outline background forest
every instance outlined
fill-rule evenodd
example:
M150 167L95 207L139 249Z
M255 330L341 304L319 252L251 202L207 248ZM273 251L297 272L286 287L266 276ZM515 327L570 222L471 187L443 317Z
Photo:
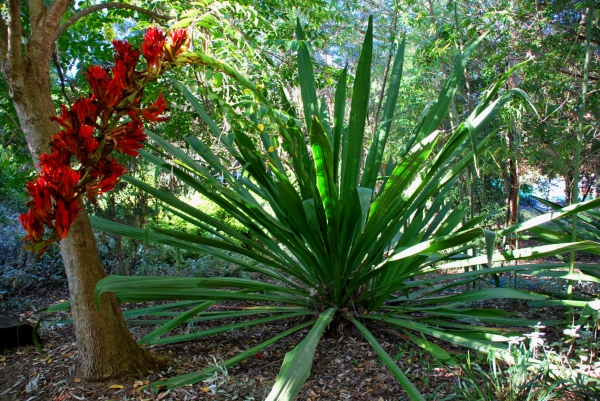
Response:
M10 32L16 14L21 19L23 55L34 46L36 8L64 4L48 54L51 97L56 111L94 92L85 73L95 64L110 70L115 59L112 40L124 40L141 49L148 28L185 29L190 40L180 58L163 56L163 71L143 86L145 105L161 95L168 101L167 119L147 125L149 139L139 157L114 156L129 172L111 191L87 204L101 263L108 276L94 289L97 303L101 293L114 292L137 343L155 347L157 354L175 353L176 368L158 368L159 376L142 375L151 365L129 369L138 375L124 385L85 388L100 398L145 399L163 387L158 399L184 399L184 390L197 399L308 399L597 399L600 368L597 354L600 213L597 208L600 195L599 90L600 32L597 2L591 1L237 1L164 1L0 2L1 28ZM64 324L72 323L67 304L51 307L62 298L76 305L71 268L62 263L68 251L54 243L41 257L24 250L19 215L28 209L27 182L35 179L38 156L31 142L8 67L3 67L0 94L0 309L19 319L50 305L42 333L46 355L52 355ZM51 373L31 375L0 395L23 400L44 391L54 399L86 393L72 389L79 377L70 366L68 383L50 390ZM100 362L64 358L62 365L80 366L81 378L90 381L121 376L95 369ZM320 357L340 372L317 371L303 384ZM329 352L340 339L352 340L343 356ZM186 349L179 343L207 338L203 349ZM359 379L334 378L346 368ZM275 351L266 348L297 331ZM86 348L75 334L80 359ZM192 362L184 357L195 352L203 356ZM251 335L254 343L243 348L241 341ZM154 67L150 64L138 76L148 76ZM161 385L143 386L168 378ZM82 306L72 312L86 314Z

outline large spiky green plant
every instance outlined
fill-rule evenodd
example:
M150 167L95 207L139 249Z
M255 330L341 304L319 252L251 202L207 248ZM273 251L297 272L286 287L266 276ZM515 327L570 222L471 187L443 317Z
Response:
M544 296L499 287L459 294L446 291L489 275L510 271L515 267L493 267L494 262L541 257L554 253L598 247L595 242L585 241L497 253L493 250L496 236L517 233L531 227L527 222L495 233L476 227L481 218L462 223L467 208L444 200L459 173L469 165L492 134L478 142L487 124L518 89L500 95L500 88L513 70L509 71L486 93L472 114L440 145L438 128L460 81L469 56L478 44L474 42L456 61L453 69L438 98L414 129L396 163L389 162L382 173L382 161L395 110L402 71L404 41L395 56L383 121L376 129L365 159L365 128L369 102L372 43L372 24L370 20L354 79L348 120L346 124L346 70L341 73L336 89L333 118L327 115L326 107L318 102L309 52L298 23L298 63L304 118L297 118L290 108L282 112L272 107L255 85L227 64L203 54L189 53L183 56L225 73L254 94L257 101L267 108L268 120L264 128L249 125L243 130L223 133L187 88L174 82L227 151L244 169L240 179L232 177L229 161L214 155L209 145L192 136L186 141L196 154L192 156L154 134L149 133L162 156L144 151L142 155L221 207L252 233L250 237L178 199L130 176L125 179L164 202L172 212L210 233L210 237L159 228L143 230L94 218L94 225L101 230L209 254L237 265L239 269L262 274L265 280L234 278L107 277L97 285L97 294L112 290L122 302L157 300L188 300L184 303L161 306L162 310L186 307L190 309L146 336L140 343L155 344L189 340L295 316L307 316L306 321L222 363L228 367L254 355L281 338L307 326L313 326L306 337L286 356L268 400L293 400L309 374L316 348L328 325L334 320L355 326L414 400L424 399L372 334L370 326L384 324L401 331L414 343L446 361L451 357L430 339L435 338L508 359L512 356L503 349L514 326L533 326L539 322L516 318L498 309L474 309L465 303L495 298L540 299ZM160 337L183 322L245 316L247 321L177 336ZM255 301L266 306L209 314L205 311L216 302ZM451 284L425 274L471 265L485 266L479 270L455 275ZM211 374L215 367L162 382L160 386L175 386L199 381ZM462 251L479 245L486 246L485 256L466 259ZM554 217L565 216L593 206L589 203L554 212ZM484 325L470 325L470 321L506 326L487 329ZM214 178L210 171L221 173L228 185ZM529 269L551 269L556 265L533 265ZM281 146L278 150L271 137L275 133ZM259 133L257 144L251 132Z

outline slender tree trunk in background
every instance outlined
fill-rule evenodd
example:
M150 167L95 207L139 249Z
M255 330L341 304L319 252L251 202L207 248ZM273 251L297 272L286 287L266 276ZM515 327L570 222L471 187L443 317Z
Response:
M586 40L585 55L583 69L583 75L581 103L575 153L574 158L572 195L571 204L578 202L579 192L579 180L580 158L584 136L584 123L586 108L586 101L588 93L588 79L589 73L591 33L594 11L594 0L590 1L585 13L582 14L582 21L581 25L586 27ZM572 229L571 242L577 242L577 213L572 217ZM569 267L569 273L573 275L575 267L575 251L570 252ZM567 298L572 300L574 281L569 279L567 289ZM566 324L574 324L573 320L573 308L570 307L566 319Z
M518 153L517 138L518 130L516 126L516 122L512 122L509 126L506 139L510 157L507 162L507 175L506 179L507 185L506 192L507 209L506 222L507 226L512 225L517 223L519 219L519 195L520 185L518 175ZM520 80L515 72L507 79L507 85L511 88L516 88L520 85ZM509 69L515 67L519 61L514 53L509 53L507 59L507 65ZM515 238L511 236L510 240L503 245L507 245L512 249L516 249L518 244ZM511 31L511 42L515 43L518 41L517 32ZM511 3L511 10L516 8Z
M506 202L506 206L505 225L508 226L518 223L519 207L519 190L520 186L518 173L518 164L516 158L516 151L517 151L515 143L517 134L516 128L511 124L506 134L507 146L511 155L507 161L506 171L503 174L505 184ZM505 238L503 242L504 247L509 247L512 249L516 249L517 244L514 238Z
M591 191L594 179L594 175L589 173L590 172L586 172L585 174L584 172L584 179L585 189L582 193L581 200L581 202L585 202Z
M565 193L565 206L570 204L572 203L572 199L573 177L573 171L567 171L563 178L565 187L564 191Z
M600 198L600 156L595 156L592 160L592 171L594 173L589 175L593 178L593 185L592 192L594 199ZM600 155L600 141L594 137L591 142L591 155Z
M99 258L94 235L85 208L83 208L71 229L67 238L60 242L61 252L69 285L72 312L81 373L86 379L99 380L127 373L145 373L156 365L159 359L139 348L126 327L114 295L110 294L101 296L100 309L95 308L94 287L106 274ZM49 118L55 115L55 107L52 101L49 70L55 33L70 1L66 0L57 0L47 7L42 0L32 0L28 1L31 33L28 38L21 37L21 0L8 0L8 20L0 19L0 68L7 84L33 159L37 166L41 154L49 151L52 137L61 128Z
M378 102L374 124L376 128L379 123L379 117L386 88L386 85L389 73L389 70L394 52L393 42L388 55L384 76L384 77ZM396 37L397 25L397 12L394 12L394 17L392 27L392 32L391 36L392 38Z
M506 186L506 204L507 208L506 217L506 225L512 225L518 223L518 208L519 190L518 167L515 153L516 149L515 144L516 131L512 125L508 130L507 135L507 145L512 154L507 163Z
M594 176L595 180L594 193L594 198L596 199L600 197L600 164L597 160L596 163Z

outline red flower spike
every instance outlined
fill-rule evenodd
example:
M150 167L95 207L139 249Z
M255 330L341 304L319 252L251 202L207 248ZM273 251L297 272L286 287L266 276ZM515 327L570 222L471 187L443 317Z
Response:
M52 154L42 154L40 157L40 164L42 172L42 175L47 174L52 171L60 168L66 165L70 165L70 153L66 150L60 146L62 144L57 143L59 136L55 135L53 141L53 149L54 149Z
M121 75L110 78L106 70L98 66L90 67L86 75L92 89L94 96L92 100L97 100L104 108L111 109L122 101L121 93L125 86L127 79L126 74L126 66L121 63ZM113 69L114 74L115 69Z
M28 213L20 214L19 219L24 229L27 231L28 235L23 238L23 240L29 240L33 243L42 241L43 236L44 232L44 227L41 221L37 219L35 214L31 208Z
M94 127L96 125L97 121L100 111L98 105L88 98L83 98L76 100L71 108L71 113L78 119L79 123Z
M48 225L51 224L53 213L53 199L46 181L42 176L33 181L27 183L27 191L32 198L31 204L30 215L32 212L40 222Z
M135 119L114 129L105 137L105 141L112 144L115 150L122 152L135 157L139 154L138 150L143 148L143 143L147 137L144 133L144 127L139 119Z
M50 117L51 119L52 120L58 122L63 128L68 129L72 128L73 126L73 122L71 116L68 109L65 105L61 105L61 112L60 116L54 116Z
M139 108L145 84L156 77L160 72L162 59L176 56L185 50L189 41L186 30L176 30L169 35L167 44L164 32L156 28L150 28L144 36L143 53L150 70L146 73L138 74L135 69L140 57L140 52L125 41L113 41L116 53L114 66L111 71L95 65L85 72L91 88L92 96L76 100L70 108L63 105L59 116L52 117L63 129L52 138L50 154L43 154L40 158L41 170L37 179L27 184L27 190L31 197L29 212L20 216L21 223L27 232L25 249L42 254L53 243L65 238L81 209L80 199L84 193L90 200L95 201L96 196L113 189L127 169L109 156L113 149L132 156L137 156L146 139L143 122L153 122L167 120L163 115L168 105L162 94L147 108ZM130 121L119 126L121 119L127 115ZM74 157L80 164L76 169L71 165ZM101 153L98 149L102 140L105 144ZM44 239L45 229L53 230Z
M120 177L127 172L124 166L116 162L115 158L110 158L108 159L102 159L90 174L97 182L93 185L89 185L87 195L90 200L94 200L95 196L109 191L115 187Z
M91 66L86 73L86 77L91 87L92 92L96 98L102 102L105 97L109 80L109 78L106 70L99 66Z
M177 29L170 32L168 36L168 42L164 52L165 57L169 62L174 62L177 56L183 52L187 51L187 47L189 43L189 38L187 35L187 31L183 29Z
M113 77L109 82L107 88L107 92L103 102L106 108L111 109L118 105L123 100L124 96L122 94L124 87L122 82L122 78L118 77Z
M113 74L113 80L117 80L123 89L124 88L128 86L127 66L126 68L126 66L123 62L119 61L118 60L112 70Z
M94 128L88 125L83 124L79 126L78 131L70 130L61 132L58 136L55 135L53 142L53 146L76 157L77 160L83 165L87 165L91 156L98 146L98 140L93 136ZM64 165L69 165L67 161Z
M154 103L153 103L147 108L140 110L141 117L148 121L156 122L165 121L169 118L165 117L159 117L165 110L168 104L168 103L163 97L160 93L159 96Z
M135 81L135 67L140 57L140 52L138 49L134 49L126 40L113 40L113 45L117 53L115 60L115 65L113 68L113 76L118 77L124 87L130 87Z
M143 55L147 62L149 70L151 70L155 67L159 70L155 72L158 73L160 70L160 61L159 57L162 53L166 38L163 31L155 27L150 27L144 36L144 41L142 45L142 51Z
M76 199L71 202L66 202L62 199L58 199L55 217L55 229L60 238L66 238L68 234L70 227L75 220L79 213L81 209L79 206L79 201L80 200Z
M52 177L53 178L52 182L58 184L55 188L59 196L67 202L70 202L76 198L78 194L77 186L81 178L81 172L77 170L72 169L71 166L64 166L64 167L55 171Z
M172 50L174 50L174 52L188 42L189 42L189 38L187 36L187 31L184 29L179 28L169 33L169 37Z
M69 155L74 155L78 152L75 133L72 129L67 131L62 131L57 135L54 136L52 144L56 150L60 150L64 153ZM70 157L62 160L63 161L67 161L58 166L50 167L45 168L45 170L52 170L59 167L63 165L68 165Z
M126 41L113 40L113 44L115 48L117 54L115 59L117 64L122 63L125 68L125 76L130 84L134 81L130 80L134 77L135 67L140 57L140 53L138 49L133 49L133 47Z
M82 165L87 165L89 161L90 156L95 152L99 145L98 141L93 135L94 131L94 127L87 125L82 125L79 130L78 152L76 155L77 158Z

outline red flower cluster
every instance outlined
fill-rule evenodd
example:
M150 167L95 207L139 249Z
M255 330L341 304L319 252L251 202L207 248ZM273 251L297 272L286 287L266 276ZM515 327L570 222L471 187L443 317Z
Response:
M149 28L144 37L145 42L142 46L143 55L147 62L149 71L157 74L160 73L162 62L166 62L175 63L178 55L186 51L189 43L189 38L186 30L178 29L171 32L166 37L163 31L156 28Z
M147 62L149 70L151 71L155 68L160 72L160 61L159 57L162 53L166 38L163 31L153 27L148 30L144 36L144 42L142 46L142 51L145 58Z
M42 155L40 159L40 171L38 177L27 185L27 191L31 197L29 212L21 215L20 220L27 233L23 240L30 242L24 248L41 254L53 243L66 237L82 206L80 202L84 195L94 203L97 196L114 188L126 169L110 154L115 151L136 157L146 138L143 121L152 122L165 121L166 100L160 95L149 107L141 108L141 102L144 86L160 74L162 60L172 64L176 55L186 50L187 33L180 29L170 35L168 45L164 33L156 28L150 28L144 37L145 41L142 46L142 53L148 64L148 71L138 73L136 69L141 53L125 41L113 41L116 53L114 66L110 71L99 66L93 66L85 73L92 92L89 98L83 98L74 102L70 109L62 104L60 116L52 117L63 129L52 138L51 153ZM53 232L45 236L45 226Z

